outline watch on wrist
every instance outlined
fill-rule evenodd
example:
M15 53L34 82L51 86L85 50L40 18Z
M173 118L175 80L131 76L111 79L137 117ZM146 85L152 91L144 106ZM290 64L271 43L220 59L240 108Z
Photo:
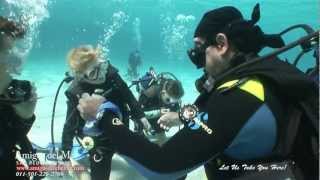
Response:
M179 119L184 123L189 123L189 122L194 120L194 117L195 119L199 111L199 108L198 110L197 106L190 104L186 104L188 105L185 105L180 109L179 114Z

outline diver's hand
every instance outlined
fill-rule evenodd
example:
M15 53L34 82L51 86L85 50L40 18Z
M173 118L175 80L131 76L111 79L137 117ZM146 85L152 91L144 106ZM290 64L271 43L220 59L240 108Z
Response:
M147 117L144 117L140 119L141 123L142 123L143 127L144 130L149 131L151 130L151 125L147 119L145 118Z
M19 117L24 119L28 119L32 117L34 113L37 101L37 96L36 89L33 83L32 85L31 95L30 99L21 103L12 105L16 113Z
M106 98L100 95L95 94L89 95L88 93L84 93L79 100L79 103L77 107L80 113L80 116L85 120L91 120L96 118L96 114L100 105L106 100Z
M160 108L160 116L162 116L167 113L171 111L170 110L169 108Z
M181 123L179 119L179 116L177 112L168 112L166 113L160 117L158 121L157 122L160 126L161 128L165 130L169 130L170 128L174 126L178 126L182 124Z

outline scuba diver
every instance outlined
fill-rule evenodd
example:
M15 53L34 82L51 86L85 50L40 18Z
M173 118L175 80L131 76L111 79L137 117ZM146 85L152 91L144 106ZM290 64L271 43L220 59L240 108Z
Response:
M128 62L128 66L127 75L131 80L136 79L139 77L138 69L139 65L140 67L142 63L140 52L138 50L134 50L136 51L131 52L129 56Z
M165 129L158 124L157 121L162 115L168 112L177 112L181 107L181 99L184 94L184 91L181 83L173 74L169 73L161 73L157 75L153 67L150 67L149 71L137 81L133 81L136 85L139 96L138 101L148 120L151 125L152 129L149 139L154 140L154 142L160 145L164 143L167 139L165 132Z
M123 123L118 115L108 108L104 108L106 99L101 96L87 96L80 99L81 103L78 108L83 117L100 119L100 125L111 140L116 151L142 174L149 179L177 179L198 167L204 165L208 179L239 180L259 179L264 180L273 180L296 179L314 180L319 178L318 153L319 148L313 146L318 140L318 127L319 123L318 108L318 85L305 74L292 65L278 59L276 55L303 43L314 42L319 40L319 32L314 32L286 46L282 39L280 34L265 34L257 23L260 18L260 9L258 3L254 9L250 20L245 19L237 8L229 6L219 8L206 12L200 21L195 31L194 38L195 48L187 52L191 59L198 67L204 67L207 78L204 85L204 90L197 98L194 104L183 106L178 113L174 112L168 112L159 119L160 122L179 121L184 122L184 128L179 131L164 144L160 146L132 133ZM265 47L279 48L272 53L259 57L258 53ZM261 166L268 168L261 170Z
M157 75L153 67L150 67L148 72L142 77L137 85L137 90L139 94L138 102L146 115L146 117L151 125L152 130L151 133L147 134L148 139L157 144L161 146L163 144L169 139L166 136L165 131L170 129L167 127L165 127L158 123L158 119L163 115L168 112L178 112L181 107L181 99L184 95L184 91L181 83L173 74L169 73L161 73ZM182 180L186 178L186 176L182 176L179 180ZM177 123L176 126L180 125L180 123Z
M26 169L17 169L20 167L25 167L22 162L19 162L17 158L19 157L24 159L29 167L34 166L40 166L40 162L32 145L27 136L27 134L31 128L35 120L34 110L35 110L37 100L37 96L35 88L29 81L13 79L12 74L16 72L9 69L15 69L11 63L10 58L12 55L11 49L15 46L16 41L24 37L25 31L23 27L19 24L0 16L0 112L1 116L0 121L0 169L1 167L0 179L31 179L31 173L37 176L32 179L42 179L44 174L43 172L39 171L35 172L29 171Z
M70 86L66 91L65 94L68 100L67 103L67 118L63 129L62 140L62 152L70 152L72 149L74 137L82 144L78 138L91 137L95 137L99 139L99 144L103 145L103 148L97 147L89 150L90 157L91 179L96 180L105 179L109 179L112 158L114 151L107 145L110 144L110 140L98 131L95 131L93 124L86 124L84 120L80 117L79 111L77 111L78 99L85 94L102 94L109 100L114 102L121 110L123 118L123 121L128 128L129 126L129 118L135 121L139 121L147 131L151 127L140 108L137 101L128 87L117 72L119 71L107 61L103 60L100 56L100 47L94 48L90 45L73 48L69 53L68 58L68 63L74 78ZM69 159L65 157L64 161L68 161Z

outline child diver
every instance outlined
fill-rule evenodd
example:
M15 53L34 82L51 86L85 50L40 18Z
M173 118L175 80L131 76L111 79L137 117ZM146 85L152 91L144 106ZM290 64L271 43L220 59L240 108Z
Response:
M108 62L101 58L101 55L99 47L95 48L90 45L85 45L71 50L68 55L68 63L73 76L74 76L74 80L65 93L68 99L67 104L67 118L63 129L62 140L62 151L67 152L72 151L73 137L82 138L86 136L98 137L99 144L103 145L104 148L94 148L89 150L91 175L92 180L108 179L110 175L111 162L113 154L112 148L106 148L110 142L103 132L94 130L86 125L84 120L80 116L79 112L77 109L78 103L78 99L82 96L95 93L104 95L109 100L113 102L124 112L123 117L123 121L128 128L129 124L129 117L136 121L140 121L143 125L145 130L149 130L150 126L143 112L138 105L137 101L129 89L127 85L120 76L117 69ZM67 157L65 161L69 160Z
M156 75L154 68L150 67L149 71L142 77L141 77L139 82L137 85L137 91L139 92L139 96L138 101L152 127L151 135L148 136L149 139L153 140L160 145L164 143L167 139L164 131L169 129L158 124L158 119L163 115L168 112L178 112L181 106L181 99L184 94L184 91L181 83L173 74L169 73L161 73L158 75Z

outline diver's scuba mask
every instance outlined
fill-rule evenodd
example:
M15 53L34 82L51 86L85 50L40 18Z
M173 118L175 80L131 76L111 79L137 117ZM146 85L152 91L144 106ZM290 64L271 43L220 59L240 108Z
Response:
M188 55L193 64L199 69L199 68L203 68L205 66L206 58L205 52L207 47L210 46L206 43L200 45L193 47L195 48L190 48L187 52Z
M105 82L106 78L107 71L109 64L108 62L104 61L101 60L91 66L87 68L87 70L82 73L76 73L75 75L76 79L92 84L100 84Z
M194 48L190 48L187 52L188 55L193 64L199 69L199 68L203 68L205 66L206 58L205 52L206 48L210 46L215 44L214 39L209 40L209 42L206 41L206 42L200 45L196 45ZM296 66L302 55L311 50L315 47L317 48L318 47L314 45L319 43L319 40L316 38L310 38L312 39L305 40L300 42L299 44L302 49L302 51L295 59L293 64ZM294 25L289 27L278 34L281 36L281 37L295 29L301 29L310 35L311 34L315 32L311 27L305 24L297 24L299 25ZM285 47L289 47L293 45L290 43L285 45ZM316 51L315 54L317 53Z
M179 99L174 98L169 95L166 91L162 91L161 94L161 101L162 99L163 103L168 104L174 104L179 102Z

